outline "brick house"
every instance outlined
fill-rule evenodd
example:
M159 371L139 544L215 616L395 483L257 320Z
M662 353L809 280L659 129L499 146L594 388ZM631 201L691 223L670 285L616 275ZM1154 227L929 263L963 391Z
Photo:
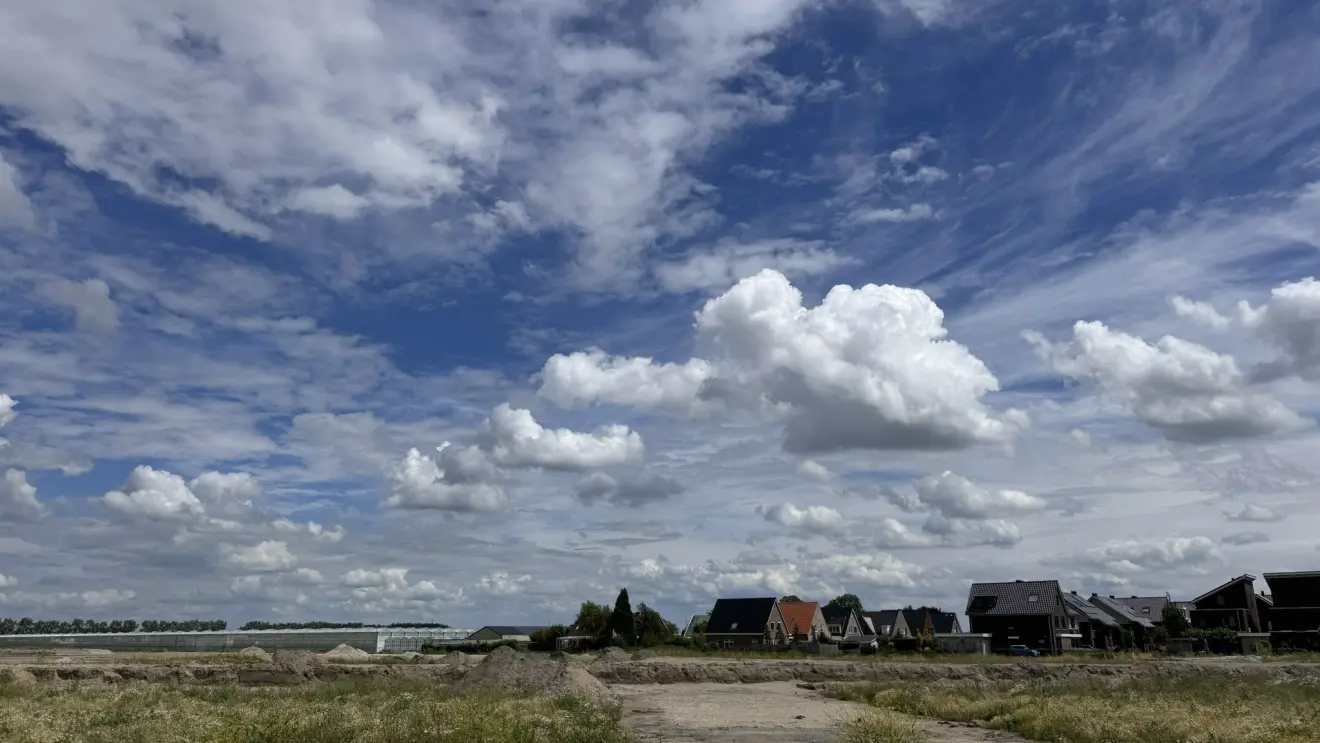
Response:
M821 633L829 635L829 628L818 602L795 601L780 602L780 608L790 640L801 642L812 641Z

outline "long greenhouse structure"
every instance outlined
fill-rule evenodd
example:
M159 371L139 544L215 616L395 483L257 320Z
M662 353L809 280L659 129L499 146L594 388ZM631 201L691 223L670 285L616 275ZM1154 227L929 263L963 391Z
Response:
M157 632L21 635L0 635L0 648L63 649L82 649L213 652L234 651L256 646L266 650L304 650L324 652L343 644L371 653L395 653L420 650L425 646L463 643L475 630L469 629L445 628L364 628L228 631Z

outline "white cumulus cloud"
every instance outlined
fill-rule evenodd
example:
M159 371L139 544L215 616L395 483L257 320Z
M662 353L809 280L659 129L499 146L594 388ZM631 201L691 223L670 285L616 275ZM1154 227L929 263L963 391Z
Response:
M808 479L822 483L828 483L834 479L834 475L828 468L813 460L804 460L798 464L797 470L799 474Z
M837 510L824 506L809 506L801 509L791 503L784 503L769 507L758 507L756 512L766 520L779 524L800 535L839 535L847 532L847 522Z
M623 425L606 426L593 433L582 433L564 429L548 429L540 425L528 410L514 408L502 403L493 410L482 433L489 439L483 444L497 464L515 468L537 467L551 470L582 471L624 464L641 460L645 449L640 435Z
M1072 341L1052 345L1039 334L1027 333L1026 337L1035 347L1038 355L1062 376L1099 385L1104 391L1129 408L1136 417L1159 431L1171 440L1198 443L1262 436L1298 428L1307 425L1298 415L1267 394L1251 390L1234 357L1168 335L1153 344L1094 322L1077 322Z
M947 471L939 475L930 475L916 482L915 487L920 502L932 510L950 518L982 520L1010 515L1042 511L1047 505L1044 500L1017 490L990 490L975 484L969 480L954 473Z
M431 509L466 512L499 511L507 507L507 495L498 483L481 480L468 480L455 474L458 470L442 469L432 457L422 454L417 448L411 448L401 461L394 464L387 474L389 486L388 506L407 509ZM450 447L441 450L442 457Z
M26 472L8 468L0 479L0 519L25 521L40 518L45 515L46 509L37 498L37 489L27 481Z
M768 270L743 280L726 293L707 302L696 318L698 347L708 351L704 358L656 369L649 359L616 360L598 352L572 357L554 356L541 371L542 394L561 403L611 402L642 406L671 405L690 410L702 401L719 401L730 408L769 409L785 421L784 449L791 452L808 453L856 449L952 449L1010 440L1027 421L1019 411L996 415L981 399L999 386L987 367L964 347L947 339L941 310L921 291L890 286L834 287L818 307L804 307L801 293L780 273Z
M1227 514L1229 520L1243 522L1275 522L1283 520L1283 516L1269 507L1253 504L1247 504L1239 512Z
M226 562L231 566L242 569L267 572L280 572L292 570L297 565L297 557L289 550L287 542L270 540L252 546L238 547L223 544L222 551Z

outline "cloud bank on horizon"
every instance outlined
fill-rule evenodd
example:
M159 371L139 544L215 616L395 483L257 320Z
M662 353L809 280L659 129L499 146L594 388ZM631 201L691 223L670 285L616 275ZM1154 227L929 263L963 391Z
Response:
M970 581L1058 577L1070 589L1190 597L1239 572L1316 568L1320 514L1313 452L1320 441L1320 79L1306 73L1320 63L1320 2L1102 3L1044 8L1024 0L524 0L500 5L347 0L322 3L53 0L0 7L0 595L0 614L444 621L457 626L568 621L582 600L609 601L620 586L677 621L721 596L856 593L869 605L938 604L961 611Z

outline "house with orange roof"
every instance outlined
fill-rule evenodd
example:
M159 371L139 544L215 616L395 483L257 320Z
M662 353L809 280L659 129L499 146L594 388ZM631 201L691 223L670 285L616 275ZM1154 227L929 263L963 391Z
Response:
M795 641L810 641L820 634L829 635L828 625L818 602L792 601L785 602L781 601L780 608L788 634Z

